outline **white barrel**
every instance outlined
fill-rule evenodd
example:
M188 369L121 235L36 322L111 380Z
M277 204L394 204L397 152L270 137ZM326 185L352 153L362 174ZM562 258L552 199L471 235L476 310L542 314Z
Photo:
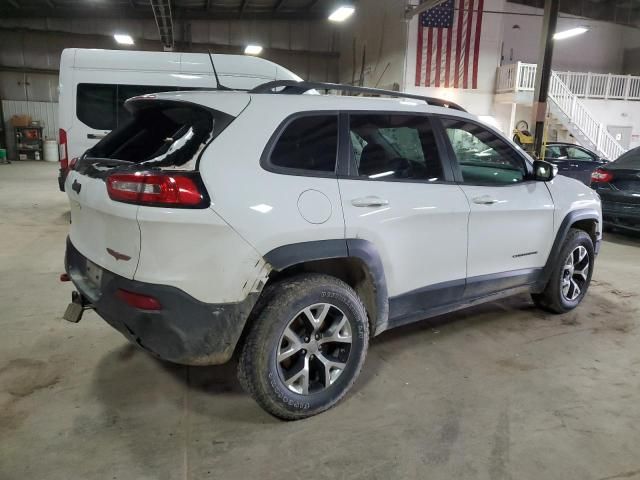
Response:
M59 156L57 141L48 139L44 143L44 160L50 162L58 162Z

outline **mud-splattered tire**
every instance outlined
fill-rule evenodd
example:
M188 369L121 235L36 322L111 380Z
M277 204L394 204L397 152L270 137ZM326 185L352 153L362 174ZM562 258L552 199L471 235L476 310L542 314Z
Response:
M331 276L320 274L303 274L279 282L269 287L266 299L243 344L238 365L238 377L242 386L266 411L279 418L287 420L302 419L322 412L330 408L343 398L358 377L367 352L369 336L369 325L365 308L354 290L341 280Z
M590 283L593 271L595 255L592 239L586 232L576 229L570 229L559 256L557 265L555 265L544 291L539 294L532 294L532 299L537 306L553 313L565 313L579 305L586 293Z

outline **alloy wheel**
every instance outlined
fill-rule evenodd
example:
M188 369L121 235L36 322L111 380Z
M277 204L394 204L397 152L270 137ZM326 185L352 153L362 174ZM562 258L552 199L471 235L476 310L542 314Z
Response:
M590 264L588 252L584 246L578 245L567 257L564 264L561 285L562 296L568 301L572 301L576 300L587 285Z
M334 305L326 303L318 303L305 308L292 318L285 328L278 344L276 361L282 379L289 390L298 394L306 395L319 392L331 386L343 372L349 359L352 341L351 325L347 316Z

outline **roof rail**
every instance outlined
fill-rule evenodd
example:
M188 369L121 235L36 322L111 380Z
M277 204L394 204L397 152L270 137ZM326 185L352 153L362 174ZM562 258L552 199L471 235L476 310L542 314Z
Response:
M430 105L441 107L449 108L465 112L467 111L455 103L441 99L405 93L382 89L354 86L334 83L316 82L312 82L289 80L279 80L268 82L257 86L248 93L301 94L313 89L322 90L336 90L341 91L377 95L382 95L391 97L415 99L423 101ZM281 91L274 91L274 89L284 87Z

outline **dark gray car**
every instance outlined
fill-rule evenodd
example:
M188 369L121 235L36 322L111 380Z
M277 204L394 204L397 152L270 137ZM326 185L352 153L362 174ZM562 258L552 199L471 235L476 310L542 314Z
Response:
M544 156L544 160L554 163L558 166L558 173L578 180L587 185L591 183L591 173L596 169L608 163L607 161L601 158L595 153L581 146L569 143L555 142L551 142L546 145Z
M601 198L602 202L603 219L606 226L612 226L640 232L640 146L627 152L614 161L594 171L591 180L591 187L597 191Z

